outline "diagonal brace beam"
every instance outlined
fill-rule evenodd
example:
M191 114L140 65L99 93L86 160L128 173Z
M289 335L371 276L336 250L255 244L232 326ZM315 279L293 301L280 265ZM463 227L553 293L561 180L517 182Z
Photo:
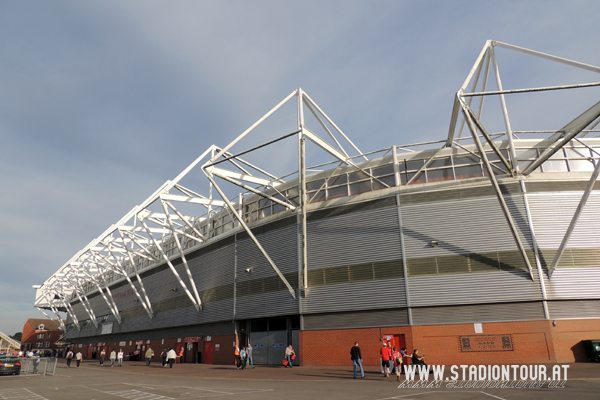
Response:
M494 189L502 210L504 214L516 244L528 269L531 279L534 280L532 268L523 245L521 241L517 230L509 210L506 204L503 196L494 174L490 163L487 157L479 138L475 124L467 110L467 106L461 98L461 105L465 119L466 119L474 141L478 149L492 185Z
M244 221L244 220L236 209L231 203L214 180L212 176L205 170L205 173L210 182L211 182L219 194L227 204L230 210L256 245L276 273L286 286L293 298L296 298L294 289L292 287L272 260L266 251L259 242Z
M549 270L549 277L550 279L561 258L568 242L579 218L583 210L600 172L600 161L595 161L596 165L584 192L563 239L556 254L552 264Z

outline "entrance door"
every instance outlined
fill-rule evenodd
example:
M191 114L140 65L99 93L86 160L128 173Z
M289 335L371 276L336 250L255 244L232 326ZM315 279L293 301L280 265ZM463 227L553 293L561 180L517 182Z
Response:
M87 350L87 357L88 359L92 359L94 354L94 349L96 349L92 346L89 346Z
M213 362L214 342L204 342L204 346L203 363L212 364Z
M268 364L273 365L277 365L282 363L282 361L285 357L285 350L287 346L287 331L269 331L268 336L268 341L269 345L268 352Z
M383 338L386 342L390 348L396 347L396 348L399 352L404 346L405 348L405 335L401 334L402 335L383 335Z
M251 343L253 347L253 363L257 365L264 365L268 364L268 349L269 345L268 338L268 332L253 332L251 335Z
M190 363L196 363L196 355L198 351L198 344L197 342L193 342L191 343L186 343L185 351L184 356L183 362Z

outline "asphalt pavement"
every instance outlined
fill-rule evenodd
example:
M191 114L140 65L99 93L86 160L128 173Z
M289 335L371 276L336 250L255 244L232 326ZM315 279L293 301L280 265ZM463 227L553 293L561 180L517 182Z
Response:
M121 367L100 366L96 361L83 361L80 368L66 368L65 360L59 360L55 376L0 376L0 400L115 400L119 399L156 400L221 398L225 400L284 399L326 399L330 400L365 399L373 400L400 399L434 400L443 399L490 399L510 400L533 399L556 400L570 397L580 399L600 399L600 364L580 363L569 365L567 380L559 384L562 388L549 388L547 384L540 388L480 387L485 381L465 383L452 388L446 374L441 381L433 382L433 377L428 377L428 382L406 382L403 375L401 383L397 382L395 376L383 377L378 368L366 367L364 379L353 379L352 365L337 368L329 367L308 367L258 366L254 369L239 370L232 366L197 364L177 364L171 369L154 362L149 368L142 362L127 362ZM504 386L515 386L517 381L513 381Z

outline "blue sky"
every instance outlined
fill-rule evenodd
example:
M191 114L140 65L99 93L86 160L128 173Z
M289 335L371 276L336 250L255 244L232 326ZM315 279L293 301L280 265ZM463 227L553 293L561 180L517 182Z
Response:
M446 137L453 98L487 39L497 40L600 66L598 23L599 1L445 1L169 1L111 1L89 2L63 1L0 1L0 186L0 331L11 334L21 330L26 319L43 317L33 306L33 284L41 284L68 259L168 179L172 179L211 144L225 145L291 92L301 86L355 142L364 151L421 141L442 139ZM553 81L555 70L531 69L526 58L499 51L505 88L517 87L521 81L542 85L573 83L581 76L565 74L566 81ZM551 119L543 102L533 107ZM548 129L559 128L563 120L557 119ZM524 107L514 107L524 116L529 115ZM588 73L588 81L600 80Z

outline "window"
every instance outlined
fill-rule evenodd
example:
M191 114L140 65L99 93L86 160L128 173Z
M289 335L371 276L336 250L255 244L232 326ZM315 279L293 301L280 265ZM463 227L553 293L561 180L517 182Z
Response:
M43 346L43 342L37 342L35 347L38 348L42 348Z
M428 182L442 181L447 180L451 180L454 178L452 168L443 168L445 169L427 170L427 178Z
M568 164L569 162L569 167L570 171L590 171L590 172L594 170L594 165L591 161L591 159L569 159ZM545 173L546 169L544 166L544 171Z
M368 181L356 182L358 183L353 183L349 185L350 189L350 194L353 195L371 191L371 181L367 180Z
M50 341L46 341L45 346L46 347L50 347Z
M326 186L330 187L345 184L347 183L347 175L345 174L331 177L328 181Z
M373 180L373 189L376 190L383 189L389 187L394 187L395 185L395 178L394 174L389 176L384 177L380 177L379 176L378 181ZM383 185L386 184L387 186Z
M37 336L37 339L44 339L44 335L43 333L39 333Z
M332 188L328 188L327 191L327 197L328 199L332 199L347 196L348 194L348 189L346 185L342 186L340 186Z
M49 332L47 335L47 339L50 340L51 339L51 335Z
M456 179L465 179L475 177L481 177L483 176L482 169L480 165L474 165L470 166L466 166L456 167L455 170L456 175Z
M434 168L451 167L452 165L451 158L449 157L444 157L446 158L442 158L434 159L428 166L428 168Z

